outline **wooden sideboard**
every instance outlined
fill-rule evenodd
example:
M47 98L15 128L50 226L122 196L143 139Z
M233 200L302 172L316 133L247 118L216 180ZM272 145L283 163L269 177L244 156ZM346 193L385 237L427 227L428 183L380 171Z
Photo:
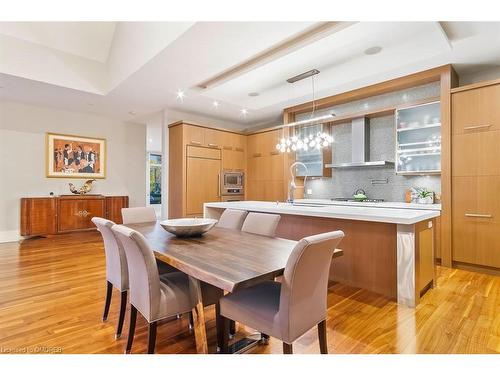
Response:
M64 196L49 197L21 198L21 221L20 232L21 236L39 236L85 230L96 229L91 220L94 216L104 217L117 223L122 223L121 208L128 207L129 201L128 196L76 195L62 195Z

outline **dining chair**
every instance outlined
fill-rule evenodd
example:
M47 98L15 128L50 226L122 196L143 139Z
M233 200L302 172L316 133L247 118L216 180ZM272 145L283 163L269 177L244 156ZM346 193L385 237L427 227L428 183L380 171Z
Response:
M106 321L108 317L112 296L113 287L117 289L121 295L119 318L115 338L119 338L121 335L125 315L127 298L127 292L129 288L127 261L122 245L116 238L111 228L116 224L112 221L98 217L94 217L90 220L95 224L103 239L105 252L106 264L106 296L104 310L102 320Z
M303 238L295 246L285 266L283 281L279 283L274 281L264 281L251 287L245 288L220 298L220 316L217 316L217 328L221 333L218 337L218 343L222 353L227 353L228 349L227 333L229 329L229 319L238 321L263 333L274 337L283 341L283 354L293 354L292 343L311 328L317 325L321 354L327 354L326 318L327 312L327 295L330 264L335 249L344 236L343 231L333 231Z
M156 213L153 207L150 206L146 207L140 207L122 208L121 210L123 223L124 225L128 224L148 222L156 221L157 219Z
M262 213L250 212L246 217L241 229L242 231L246 232L260 235L273 237L274 236L279 222L282 217L279 215Z
M230 229L241 230L243 223L248 212L243 210L225 209L220 217L216 226L222 228Z
M130 353L134 339L137 311L148 321L148 354L154 353L155 348L157 325L158 321L192 311L195 306L195 301L190 292L188 276L181 272L174 272L163 275L161 281L153 251L144 236L138 232L123 225L113 225L112 230L122 245L127 258L130 289L130 306L131 304L129 331L125 352Z

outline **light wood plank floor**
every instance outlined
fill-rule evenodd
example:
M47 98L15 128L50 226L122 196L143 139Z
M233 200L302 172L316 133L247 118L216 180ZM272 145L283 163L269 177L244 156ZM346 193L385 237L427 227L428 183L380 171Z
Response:
M48 352L77 353L123 353L128 323L124 327L124 334L120 340L114 340L119 295L115 292L108 322L101 322L101 318L105 292L105 262L102 243L97 232L87 232L27 240L22 243L0 244L0 353ZM328 297L328 344L330 353L500 353L500 277L466 271L437 267L437 287L426 294L417 309L404 308L378 295L366 291L337 284L331 286ZM195 353L194 339L185 317L158 325L157 353ZM311 330L294 344L294 353L319 353L316 330ZM144 353L147 345L147 333L145 321L139 317L133 352ZM206 313L209 350L213 352L215 344L214 308L208 308ZM270 344L253 349L252 353L282 353L281 341L271 339ZM253 331L244 327L239 327L239 336Z

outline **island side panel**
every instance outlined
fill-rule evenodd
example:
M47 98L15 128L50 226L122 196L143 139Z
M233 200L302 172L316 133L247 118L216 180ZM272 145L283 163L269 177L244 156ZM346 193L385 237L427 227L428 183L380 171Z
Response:
M338 247L344 251L344 255L333 260L330 271L330 280L376 292L394 300L397 299L397 224L347 220L281 214L281 219L277 229L277 236L288 239L297 240L307 236L341 229L346 235Z

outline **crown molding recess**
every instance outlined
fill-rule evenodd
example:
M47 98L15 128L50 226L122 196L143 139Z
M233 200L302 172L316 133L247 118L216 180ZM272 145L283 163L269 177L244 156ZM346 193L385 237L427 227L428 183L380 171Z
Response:
M324 22L317 26L314 26L302 33L290 38L259 54L195 86L194 89L203 90L215 87L234 78L276 59L285 55L306 45L333 34L342 30L358 22Z

